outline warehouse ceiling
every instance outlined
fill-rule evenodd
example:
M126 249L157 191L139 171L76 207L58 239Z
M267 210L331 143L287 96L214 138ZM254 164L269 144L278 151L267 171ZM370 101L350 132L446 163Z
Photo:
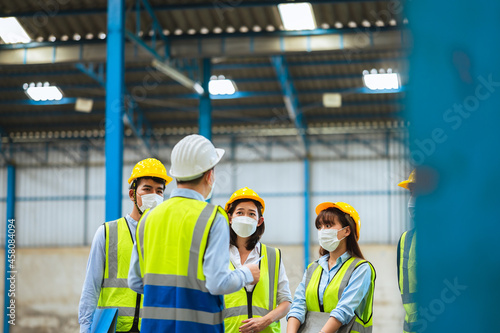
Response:
M275 63L280 60L287 70L287 83L292 85L304 129L367 126L402 127L404 90L407 80L407 54L411 44L401 3L392 1L311 1L317 25L315 30L285 31L275 1L210 0L182 1L126 1L126 21L125 77L127 114L124 118L126 136L148 133L155 137L181 132L197 131L200 96L195 91L180 84L156 69L151 61L159 59L195 82L202 81L202 59L210 59L212 75L221 75L234 81L237 87L236 95L212 96L213 129L216 134L241 133L247 130L264 130L270 135L280 129L294 129L297 124L285 101L288 97ZM105 132L105 82L114 78L106 78L106 38L107 0L54 0L43 3L37 0L1 1L1 17L17 17L33 41L26 44L0 44L0 130L5 140L27 137L45 138L50 136L69 137L103 136ZM400 74L401 88L387 92L373 91L363 86L363 70L390 69ZM65 98L59 101L31 101L24 91L23 84L32 82L47 82L60 88ZM323 102L324 94L341 94L341 107L326 107ZM75 103L81 99L92 100L91 113L75 111Z

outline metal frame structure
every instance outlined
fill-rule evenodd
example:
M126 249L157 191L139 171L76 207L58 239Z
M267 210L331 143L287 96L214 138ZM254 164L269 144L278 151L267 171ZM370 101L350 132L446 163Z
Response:
M56 125L33 124L24 126L24 131L2 133L3 144L0 148L8 170L7 218L14 217L15 198L15 166L11 163L16 154L29 154L36 164L50 165L49 150L63 150L69 153L71 163L85 166L85 179L89 176L89 154L92 149L104 153L106 174L106 221L113 220L121 216L121 187L124 147L139 150L141 155L153 156L162 149L171 148L170 138L198 130L200 134L210 139L229 135L232 162L236 161L235 156L238 145L252 149L259 160L272 161L271 150L274 146L283 147L289 155L286 160L301 161L303 166L304 248L305 266L309 261L309 220L311 195L311 165L317 158L310 153L311 146L325 147L336 155L328 160L342 160L351 158L346 142L357 142L372 154L364 158L389 158L389 139L392 134L387 134L386 149L369 140L347 133L337 135L338 127L331 133L320 124L326 121L339 122L346 118L345 114L336 113L305 116L303 111L323 107L317 102L301 102L301 94L314 95L336 92L346 94L373 95L381 92L359 87L326 89L318 88L297 89L306 81L355 80L359 77L351 74L292 75L296 68L312 66L363 66L367 64L396 63L404 61L400 54L392 54L382 59L351 59L350 54L364 51L403 50L409 46L410 41L406 27L319 28L307 31L268 31L189 33L166 35L159 13L180 10L226 10L276 6L283 1L217 2L193 4L153 5L147 0L136 0L135 5L126 10L124 0L107 0L107 7L84 10L59 10L50 17L56 18L75 15L107 14L107 36L105 41L96 39L76 41L34 42L21 45L0 45L0 65L60 65L75 64L71 69L39 72L38 76L84 74L96 82L63 85L61 89L81 91L105 87L106 96L92 98L101 105L92 111L93 115L105 115L105 125L97 130L71 130L74 124L62 122ZM212 73L228 70L274 70L275 76L235 78L236 84L277 84L278 89L240 90L232 96L209 95L208 84ZM130 92L135 86L145 83L135 79L127 82L124 76L145 73L145 64L154 69L155 74L169 76L173 81L157 81L156 86L162 88L189 88L165 93L161 91L148 97L165 99L187 105L142 108ZM59 107L75 104L77 97L66 97L60 101L36 102L16 98L0 100L0 105L12 108L1 115L9 119L20 117L16 109L23 105L38 106L54 106L45 115L56 117L65 114ZM400 106L402 98L393 98L343 102L345 106L359 109L349 113L349 119L362 120L368 116L361 108ZM152 120L157 114L181 112L197 115L197 127L187 127L183 120L170 119L157 122ZM333 60L290 60L296 53L309 53L344 52L344 58ZM272 128L251 128L273 124L268 114L242 115L231 111L262 111L286 109L288 114L274 115L280 121ZM217 63L221 57L266 57L264 61ZM49 141L41 151L21 142L41 137ZM398 111L385 110L382 130L392 131L387 123L400 115ZM372 0L314 0L308 2L316 4L376 2ZM63 142L81 142L74 148L62 148L50 141L53 135ZM142 34L141 23L146 13L151 22L152 34ZM35 12L10 12L8 16L24 17L33 16ZM266 135L261 149L251 138L259 138L260 134ZM127 17L135 19L135 28L129 29L125 25ZM179 129L164 130L152 127L167 124ZM234 125L235 119L250 128L242 130ZM244 104L255 98L270 99L263 102ZM82 197L89 198L88 180ZM382 93L400 93L406 90L402 88ZM0 88L0 93L9 93L11 87ZM24 73L13 73L14 78L25 77ZM271 99L283 97L283 105ZM396 132L404 131L404 126L397 126ZM299 146L291 138L298 137ZM234 99L235 103L229 104L227 99Z

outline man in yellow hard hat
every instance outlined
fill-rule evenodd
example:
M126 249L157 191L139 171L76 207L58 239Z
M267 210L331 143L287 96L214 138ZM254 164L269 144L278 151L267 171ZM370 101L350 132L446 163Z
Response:
M417 291L416 270L416 261L415 252L416 236L415 229L413 228L403 233L398 243L397 256L398 282L404 308L406 312L403 329L403 333L412 333L417 332L417 310L416 295ZM399 183L398 186L402 187L410 191L411 195L408 204L408 210L413 223L415 212L415 199L416 171L413 170L408 179Z
M137 228L136 243L132 253L128 283L131 289L144 295L141 332L146 333L168 332L173 333L195 332L216 333L224 331L222 311L224 303L221 295L231 293L241 289L246 285L258 283L260 272L257 264L249 264L232 271L229 264L229 228L227 216L222 207L209 204L205 200L210 198L214 189L216 176L214 169L224 154L224 149L216 149L209 140L199 135L189 135L178 142L172 150L170 174L177 180L177 188L173 190L169 199L159 207L145 214L141 219Z
M99 227L94 237L91 248L79 308L80 333L90 333L94 313L97 308L118 308L117 332L139 332L140 326L139 311L142 303L140 295L128 288L127 279L132 249L135 241L135 232L139 219L146 210L153 208L162 203L165 186L173 179L168 176L165 168L161 162L153 158L148 158L137 163L134 168L128 181L129 185L129 198L134 204L131 213L115 221L107 222Z

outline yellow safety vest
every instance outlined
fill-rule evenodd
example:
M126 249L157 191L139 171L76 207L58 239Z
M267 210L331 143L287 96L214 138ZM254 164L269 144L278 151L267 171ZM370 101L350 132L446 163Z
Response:
M141 295L129 289L127 281L133 244L132 236L125 218L121 218L115 221L105 223L106 253L106 260L104 273L104 277L98 302L98 309L114 308L118 308L117 332L139 331L141 323L140 319Z
M403 331L406 333L412 333L417 331L415 326L418 318L416 298L417 292L416 267L416 258L415 254L416 238L415 229L403 233L398 244L397 262L398 268L398 279L403 305L406 311Z
M260 279L251 292L249 292L244 288L234 293L223 296L225 303L224 316L225 332L238 333L239 327L243 325L242 321L254 317L263 317L271 311L276 308L281 253L279 249L268 247L261 243L261 249L260 253L263 258L259 263L260 273ZM277 333L281 332L280 322L276 321L260 332ZM230 269L235 269L232 263L230 263Z
M203 262L210 230L218 212L224 216L227 223L227 215L221 207L212 205L198 200L180 197L173 197L145 214L139 222L137 230L137 245L141 274L144 284L144 303L142 313L142 321L141 332L183 332L223 332L223 297L218 295L211 295L206 287L206 281L203 269Z
M308 311L323 312L330 312L335 309L339 301L344 290L349 282L352 272L362 264L368 264L372 272L371 277L371 284L365 299L355 311L355 315L351 322L343 326L350 327L350 330L345 330L339 329L339 331L366 333L372 331L373 300L375 279L375 271L372 265L368 261L352 257L345 261L335 275L325 290L323 298L323 304L320 304L319 296L318 294L320 281L323 269L318 263L318 260L309 265L306 275L306 303Z

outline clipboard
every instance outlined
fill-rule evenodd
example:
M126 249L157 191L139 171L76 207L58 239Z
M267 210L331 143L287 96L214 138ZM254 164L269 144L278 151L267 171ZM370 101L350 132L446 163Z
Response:
M116 329L118 313L118 308L108 308L106 309L97 309L94 313L91 329L91 333L115 333Z
M330 313L323 312L319 312L307 311L306 318L303 324L299 327L298 333L315 333L320 331L324 325L330 318ZM355 320L356 315L349 323L340 327L335 333L346 333L350 332Z

